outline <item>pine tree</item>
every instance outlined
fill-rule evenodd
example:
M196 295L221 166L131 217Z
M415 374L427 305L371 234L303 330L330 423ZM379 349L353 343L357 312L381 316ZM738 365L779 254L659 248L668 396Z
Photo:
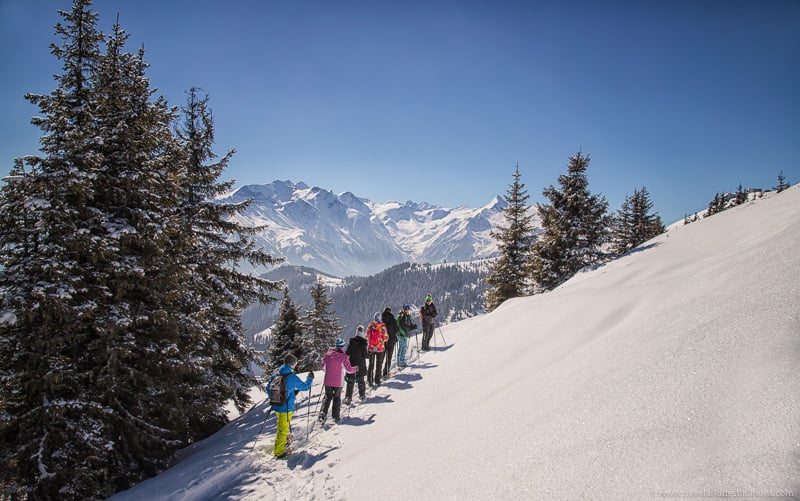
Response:
M228 400L232 400L242 411L250 402L248 390L256 383L250 370L252 365L260 363L261 356L248 346L241 318L242 311L251 303L268 303L276 300L272 294L280 288L279 283L236 271L235 263L245 261L255 266L276 264L281 261L255 247L254 236L264 227L244 227L234 218L253 201L235 204L217 202L213 199L231 188L233 181L223 182L218 181L234 152L230 151L218 161L213 162L214 126L208 96L200 97L198 88L191 88L182 111L183 122L176 132L182 143L185 168L181 183L179 209L185 248L181 264L191 270L183 294L183 309L189 321L187 334L193 341L193 349L185 357L200 364L196 387L202 390L206 405L197 408L196 420L201 423L205 416L218 415ZM211 424L209 432L219 427Z
M703 217L709 217L725 210L727 201L725 195L717 192L714 197L709 203L706 212Z
M318 370L323 356L328 348L332 346L335 340L341 333L341 327L337 318L333 317L335 311L331 309L332 301L328 296L326 287L320 278L311 289L312 305L311 309L301 318L304 334L303 340L304 350L303 356L298 361L297 371L301 372Z
M558 179L560 189L551 186L543 191L543 195L550 200L550 204L537 204L537 208L542 221L542 232L536 236L532 249L531 274L538 291L545 291L553 289L568 279L584 267L600 262L606 258L600 247L607 237L607 201L603 196L590 194L586 172L590 161L589 155L584 156L580 151L570 158L567 174L560 175Z
M611 250L614 254L621 255L636 246L631 243L634 239L634 209L635 203L634 198L639 190L635 188L634 195L626 197L617 213L611 220L610 237L611 235Z
M527 203L529 197L521 180L518 164L513 175L514 180L504 198L508 205L503 210L507 226L498 228L490 234L497 240L500 254L491 267L485 282L488 285L485 298L486 310L491 311L496 308L505 300L524 295L528 288L528 265L530 258L531 246L533 231L529 207Z
M299 360L304 358L305 349L302 343L303 335L299 317L299 311L289 296L289 292L288 287L284 289L284 297L280 305L278 319L272 329L270 336L269 360L267 372L271 373L277 370L283 363L284 359L287 354L292 354Z
M89 355L98 335L93 328L97 302L91 269L96 254L106 247L92 206L93 180L102 160L95 150L97 136L94 112L95 90L89 78L99 57L100 34L96 29L97 14L88 11L89 0L76 0L71 11L61 13L67 23L55 26L63 45L51 45L52 53L63 63L63 72L57 79L57 89L48 95L26 95L27 99L39 108L41 114L32 122L42 130L41 155L16 161L12 180L3 187L0 203L0 219L12 225L3 229L0 245L0 290L4 318L14 320L0 324L0 363L3 383L0 387L0 484L20 498L53 499L94 498L97 484L103 484L106 449L109 443L103 423L104 404L99 401L97 390L92 391L94 362Z
M746 203L748 199L748 195L746 190L745 190L740 182L738 185L736 193L734 197L734 205L740 205Z
M256 355L245 345L239 314L251 300L269 300L275 283L232 272L233 264L243 258L271 264L272 258L253 249L252 232L224 219L245 206L212 205L207 198L228 187L214 182L225 163L203 166L208 157L190 155L190 151L210 152L213 134L176 137L170 128L177 116L163 98L152 99L143 51L131 55L123 50L128 37L117 23L108 38L98 32L90 0L74 0L72 11L62 13L66 23L55 27L63 42L52 51L65 65L56 90L47 96L26 96L42 110L35 122L43 131L41 154L17 161L0 193L0 310L0 439L0 485L23 498L50 499L103 498L167 467L178 449L214 431L225 422L223 406L229 398L241 406L247 402L244 390L254 379L248 370ZM196 116L206 114L201 105Z
M779 173L778 178L778 184L774 189L779 193L790 187L790 185L787 181L785 176L784 175L782 169Z
M95 330L99 337L90 351L101 401L107 406L102 420L109 440L117 443L113 453L107 455L109 462L106 484L97 487L105 490L129 486L167 467L176 449L197 437L190 405L185 403L196 395L185 392L186 363L181 363L185 341L184 320L180 315L179 293L186 284L188 271L180 262L180 222L178 210L179 182L182 176L180 147L169 128L176 116L163 98L155 98L146 74L143 49L132 55L124 50L128 36L117 22L106 40L106 50L95 66L92 77L96 92L94 106L98 137L103 139L95 146L103 161L96 174L92 204L98 216L98 225L106 231L104 252L94 254L92 281L96 290Z
M665 231L659 215L650 213L654 205L645 186L640 189L635 189L633 195L626 198L616 216L612 219L611 240L612 251L616 254L622 254L661 233Z
M95 29L96 15L89 10L90 1L75 1L72 12L63 14L69 24L56 27L65 42L53 52L65 61L59 88L49 96L29 96L45 114L37 123L44 132L42 156L32 161L39 173L26 183L42 212L32 214L41 236L31 259L14 268L39 275L30 284L51 282L56 288L40 311L51 317L52 327L43 328L43 318L29 317L14 325L15 342L28 344L28 354L43 363L19 368L19 381L35 380L26 390L32 397L32 410L12 414L9 426L28 429L19 436L36 443L19 447L24 457L4 455L15 467L5 471L33 497L104 497L167 466L170 458L188 432L178 428L169 413L182 398L169 375L175 372L169 358L175 350L179 324L171 313L170 292L180 287L166 250L175 228L175 175L171 172L177 152L169 127L172 115L163 101L152 103L143 56L123 53L126 36L118 24L105 42L105 54L97 49L102 37ZM21 302L13 306L16 311L37 311L36 302ZM34 261L45 259L61 278L39 267ZM46 345L36 346L29 341L43 338ZM4 288L14 280L8 275L3 277ZM50 378L54 383L42 386L39 381ZM25 454L25 448L37 449L37 454Z

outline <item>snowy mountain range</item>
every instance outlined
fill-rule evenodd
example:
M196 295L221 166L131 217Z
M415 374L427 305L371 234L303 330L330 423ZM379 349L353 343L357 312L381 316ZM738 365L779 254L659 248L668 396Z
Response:
M219 199L230 203L253 199L251 206L236 218L244 225L267 225L257 242L273 255L285 257L287 264L310 267L338 277L370 275L400 263L435 263L483 259L496 255L496 243L490 235L491 230L504 222L503 208L507 205L502 197L497 196L481 208L443 208L423 202L394 202L376 203L348 192L336 194L328 190L289 181L275 181L265 185L246 185Z

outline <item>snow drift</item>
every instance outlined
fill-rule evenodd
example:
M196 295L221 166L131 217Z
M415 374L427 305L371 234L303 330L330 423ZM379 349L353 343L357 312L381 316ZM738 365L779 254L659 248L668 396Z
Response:
M494 312L437 330L438 347L387 382L337 426L312 432L308 443L288 461L270 458L275 426L271 416L259 436L266 409L263 403L236 419L216 435L188 449L181 464L113 499L384 499L635 499L741 495L755 497L800 495L800 389L800 189L792 188L685 226L678 226L615 261L582 273L550 293L508 301ZM308 398L303 398L294 419L294 434L304 435L319 395L319 381ZM385 298L394 305L401 298Z

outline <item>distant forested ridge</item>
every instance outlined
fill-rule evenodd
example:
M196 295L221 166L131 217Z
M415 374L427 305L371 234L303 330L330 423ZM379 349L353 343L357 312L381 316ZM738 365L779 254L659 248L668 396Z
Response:
M439 312L439 324L462 320L484 312L485 277L490 259L462 263L424 264L403 263L391 267L375 275L364 277L349 277L340 279L326 275L308 267L282 266L264 275L271 280L285 280L292 300L304 311L311 306L310 289L321 275L330 286L330 296L333 301L332 307L343 328L343 337L350 338L359 324L366 325L376 313L388 306L395 315L403 304L410 304L415 314L427 294L431 294ZM252 307L243 312L243 321L249 336L258 347L263 347L268 343L259 333L271 326L277 318L278 306L272 305Z

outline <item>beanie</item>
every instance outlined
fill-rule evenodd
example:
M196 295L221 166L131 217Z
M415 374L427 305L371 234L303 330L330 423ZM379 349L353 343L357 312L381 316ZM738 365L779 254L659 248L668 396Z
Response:
M341 338L337 338L335 342L335 346L338 347L344 347L345 345L345 343L343 339Z
M431 301L432 301L432 297L430 294L426 296L425 300L426 302Z
M376 312L374 316L374 321L377 322L381 322L382 316L380 312Z
M290 353L285 356L284 361L285 364L291 367L294 367L297 363L297 358L293 355Z
M356 336L360 337L365 338L364 327L363 325L359 325L357 328L356 332Z

